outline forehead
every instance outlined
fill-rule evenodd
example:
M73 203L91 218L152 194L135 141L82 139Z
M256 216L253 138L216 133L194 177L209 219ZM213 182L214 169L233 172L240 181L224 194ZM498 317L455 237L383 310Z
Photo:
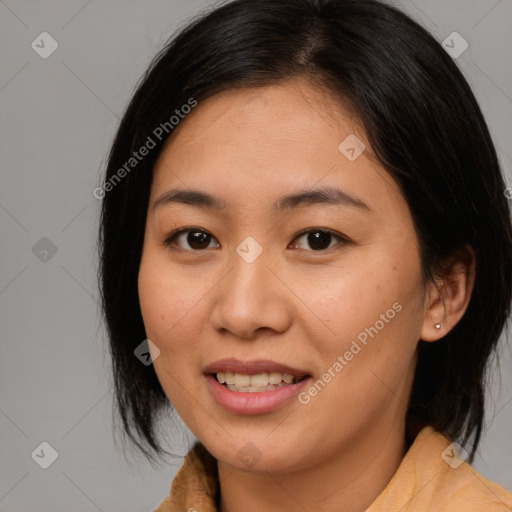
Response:
M325 136L327 132L338 131L357 132L364 138L364 132L355 115L350 113L346 107L323 89L302 79L264 87L226 90L203 101L175 128L164 149L172 147L187 150L187 145L193 145L199 141L209 141L219 144L232 144L235 139L240 142L259 141L263 143L272 140L284 140L290 143L307 139L314 144L316 138Z
M365 195L382 195L383 186L396 188L394 182L376 161L358 119L349 113L340 102L308 82L298 81L257 88L228 90L200 102L177 126L167 141L155 166L151 199L172 187L200 189L240 202L248 207L257 196L280 197L284 190L312 188L316 185L325 186L340 186L359 193L365 188ZM364 145L364 151L354 160L349 160L340 148L346 140L359 142Z

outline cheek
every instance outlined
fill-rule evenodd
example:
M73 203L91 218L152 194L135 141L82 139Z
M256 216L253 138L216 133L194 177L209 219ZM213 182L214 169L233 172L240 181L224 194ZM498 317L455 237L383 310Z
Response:
M194 345L199 338L198 331L201 322L193 320L201 313L200 299L202 290L190 285L185 278L160 257L149 250L143 255L138 277L138 287L140 306L147 337L157 345L165 359L169 358L169 362L175 361L177 356L194 349Z
M318 348L322 351L343 350L345 346L360 335L363 342L366 330L376 325L379 335L396 331L396 326L403 323L404 318L414 311L415 318L421 309L412 306L421 299L413 289L417 278L412 272L398 278L392 270L393 264L380 259L378 265L371 263L359 267L353 266L352 270L338 279L331 280L320 288L308 288L308 304L317 314L319 321L314 324L317 334L310 333L318 344Z
M171 325L173 313L179 308L174 300L173 286L169 281L158 277L160 274L156 265L152 265L150 259L148 258L142 260L138 278L138 284L139 300L143 319L147 334L149 338L153 337L160 340ZM171 300L173 304L171 309Z
M420 296L411 296L410 287L392 283L379 273L372 275L373 281L363 280L357 274L343 281L343 287L329 287L333 300L324 308L331 321L328 325L336 333L327 337L311 333L321 360L322 375L317 377L327 384L318 383L314 389L307 390L311 395L311 409L313 417L329 417L351 411L349 417L345 418L343 427L349 432L379 416L396 413L406 401L407 385L416 346L418 307L414 304L419 302Z
M189 395L182 390L192 390L194 385L194 376L197 372L197 365L193 366L196 360L190 355L198 352L197 344L200 337L196 326L202 323L193 320L200 310L195 305L199 299L184 292L189 289L178 271L170 275L168 263L159 261L159 257L149 250L143 255L138 277L138 288L140 305L147 338L157 346L160 352L153 362L153 367L166 395L175 408L186 415L186 403L181 402ZM194 293L199 295L199 289Z
M338 280L331 280L324 288L309 295L315 303L313 310L322 312L321 318L329 328L322 327L322 333L327 334L320 337L318 327L316 333L310 332L311 339L315 340L325 368L331 367L340 355L347 361L342 373L355 387L361 378L362 369L367 375L369 367L374 368L379 375L396 383L408 369L416 347L423 318L423 291L419 256L414 243L407 242L391 247L385 244L378 245L383 249L368 250L364 257L346 265L350 271L341 272Z

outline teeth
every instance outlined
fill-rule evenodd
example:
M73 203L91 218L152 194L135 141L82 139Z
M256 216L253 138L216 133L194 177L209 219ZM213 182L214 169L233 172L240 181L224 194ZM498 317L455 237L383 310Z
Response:
M268 373L263 373L250 376L250 385L254 387L264 387L268 385L269 381L268 377Z
M235 385L227 385L227 387L230 391L241 392L259 392L273 390L278 388L281 387L287 386L287 384L283 382L282 382L278 385L270 385L262 387L249 386L243 387L239 387Z
M254 375L249 375L240 373L224 372L218 372L216 375L218 381L222 384L226 384L229 389L238 390L238 388L244 388L243 391L263 391L286 385L291 384L296 380L294 376L290 374L275 372L266 372Z
M251 383L251 376L246 374L235 373L235 380L234 384L238 387L245 387L250 385Z
M278 372L270 372L268 375L270 384L275 384L275 385L279 384L282 380L283 374L282 374Z
M284 383L285 381L287 384L291 384L293 382L294 378L294 376L293 375L285 374L283 376Z

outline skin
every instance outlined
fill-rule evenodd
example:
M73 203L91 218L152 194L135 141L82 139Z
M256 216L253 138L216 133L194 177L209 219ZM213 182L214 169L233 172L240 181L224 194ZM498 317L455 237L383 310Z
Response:
M418 340L435 341L445 335L462 316L468 304L474 280L474 259L454 259L446 277L435 285L422 281L418 241L409 208L396 184L371 153L370 146L357 120L339 103L303 79L279 85L221 93L200 103L174 130L155 165L139 278L139 296L147 336L160 350L153 367L168 398L191 431L218 460L222 511L363 511L374 501L395 473L405 453L405 416L416 364ZM270 359L307 371L316 382L350 347L353 340L397 302L403 307L322 390L305 405L294 399L269 414L244 415L227 412L214 400L203 374L205 365L230 356L245 360ZM284 194L322 186L335 186L367 203L370 211L346 205L312 205L275 213L269 205ZM174 203L151 207L170 188L197 189L221 197L229 206L224 210ZM300 231L307 228L329 230L349 238L350 244L333 237L318 251ZM203 245L187 243L187 232L165 247L164 240L176 228L197 228L212 235ZM349 161L337 147L350 134L355 134L367 148L355 161ZM235 250L250 235L264 250L250 265ZM249 468L236 455L250 441L262 456Z

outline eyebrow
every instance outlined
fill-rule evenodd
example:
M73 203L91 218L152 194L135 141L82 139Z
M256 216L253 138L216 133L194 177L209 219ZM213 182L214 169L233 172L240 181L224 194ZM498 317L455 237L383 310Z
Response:
M337 188L333 187L321 187L323 188L301 190L292 194L283 196L272 204L272 209L277 212L302 207L320 204L343 206L347 206L363 210L371 211L371 209L364 201ZM153 210L161 206L172 203L181 203L195 206L219 209L226 209L228 206L226 202L220 198L198 190L189 190L171 189L160 196L153 204Z

